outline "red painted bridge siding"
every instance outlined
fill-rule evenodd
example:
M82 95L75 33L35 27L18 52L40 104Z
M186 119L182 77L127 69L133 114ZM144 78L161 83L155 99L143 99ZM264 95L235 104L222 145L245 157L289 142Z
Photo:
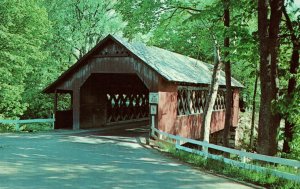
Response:
M172 134L176 134L175 129L175 122L177 118L177 91L175 92L159 92L159 96L158 113L158 129L166 132Z
M197 114L193 115L189 115L177 116L174 126L169 125L173 128L173 133L180 136L188 138L192 138L196 139L200 138L200 134L202 121L202 114ZM224 128L225 118L225 111L217 111L212 113L211 127L211 131L209 132L213 133L221 130Z
M159 97L158 114L157 119L158 129L174 135L179 135L183 137L195 139L200 139L200 134L202 119L202 114L186 115L177 116L177 90L172 92L159 92ZM211 134L216 132L224 129L225 117L225 110L220 111L216 111L212 113L211 128ZM237 128L239 107L238 104L239 90L234 90L233 112L232 125Z
M160 130L172 133L173 132L176 119L177 115L177 85L166 81L165 79L161 78L158 83L159 102L158 105L158 113L156 119L156 124Z
M181 136L184 137L189 138L196 139L200 138L200 132L201 128L202 116L198 114L199 115L194 115L178 116L176 120L175 127L176 134Z
M238 126L239 112L239 91L238 89L234 89L233 92L233 109L232 120L232 124L235 128L236 127Z

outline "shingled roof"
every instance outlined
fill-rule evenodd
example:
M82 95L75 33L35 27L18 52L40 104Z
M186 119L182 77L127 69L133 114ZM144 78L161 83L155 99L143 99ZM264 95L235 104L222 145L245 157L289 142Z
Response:
M213 65L206 63L196 59L173 52L160 48L153 46L147 46L142 43L130 43L122 38L115 36L111 36L125 46L129 50L137 56L161 75L169 81L196 84L210 84L212 75ZM225 77L225 73L221 70L221 77L219 81L219 85L226 85ZM243 85L239 82L232 77L232 87L243 87Z
M46 88L43 92L46 92L53 88L62 80L69 75L70 72L76 71L84 61L86 59L97 50L101 47L104 42L111 39L121 45L122 45L132 53L146 64L152 68L164 78L171 82L175 82L189 84L210 84L211 80L213 65L173 52L160 48L153 46L148 46L142 43L136 42L129 42L123 38L113 35L109 35L101 41L83 57L75 64L72 66L64 73L53 83ZM226 85L225 78L225 74L222 70L221 75L219 82L219 84L224 86ZM232 86L241 88L243 85L232 77Z

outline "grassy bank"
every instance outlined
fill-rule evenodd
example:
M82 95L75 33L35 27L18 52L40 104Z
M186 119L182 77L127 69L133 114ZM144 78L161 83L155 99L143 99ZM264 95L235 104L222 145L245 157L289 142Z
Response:
M173 157L179 160L186 162L203 170L222 175L230 177L240 181L244 181L268 188L295 189L300 188L300 183L298 183L274 176L267 173L254 171L243 169L226 164L221 161L214 160L210 159L205 159L201 156L194 154L178 150L175 149L174 145L168 143L162 142L157 143L159 148Z
M8 125L0 124L0 133L15 132L33 132L48 131L53 130L53 128L52 124L48 123L31 123L29 124L24 124L20 125L19 130L16 130L16 126L13 124Z

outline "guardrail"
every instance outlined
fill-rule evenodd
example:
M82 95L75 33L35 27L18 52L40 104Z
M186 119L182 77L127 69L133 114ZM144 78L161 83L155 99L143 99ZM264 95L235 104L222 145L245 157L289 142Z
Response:
M223 161L224 163L236 166L242 168L256 171L260 172L264 172L283 178L294 181L300 182L300 174L295 174L284 172L277 170L260 166L258 165L250 164L246 163L245 159L248 158L254 160L256 160L288 166L298 169L300 168L300 161L293 160L282 158L264 155L247 152L216 145L201 141L186 138L175 135L170 134L159 130L155 128L152 128L152 136L155 132L168 138L172 139L176 141L175 148L181 150L191 153L194 153L211 159ZM182 146L179 145L186 142L191 143L200 146L217 150L228 153L237 155L240 157L241 161L230 159L222 156L211 154L210 153Z
M0 124L15 124L15 128L18 132L20 128L20 124L38 123L52 123L53 129L54 127L55 119L54 115L53 118L43 119L36 119L20 120L0 120Z

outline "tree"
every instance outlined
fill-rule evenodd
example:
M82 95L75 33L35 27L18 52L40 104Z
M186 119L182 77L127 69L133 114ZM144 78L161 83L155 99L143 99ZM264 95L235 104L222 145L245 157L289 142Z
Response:
M45 15L48 21L48 28L45 29L37 24L34 27L44 32L44 36L45 40L40 44L40 51L43 55L38 62L32 61L32 67L30 71L30 77L26 77L24 81L24 91L21 104L26 105L26 110L21 118L49 117L53 112L53 99L51 96L42 94L41 91L51 82L58 77L61 73L67 69L80 58L101 39L109 33L113 34L118 33L124 24L122 21L120 16L115 13L114 8L114 1L101 2L93 0L84 1L74 0L68 0L66 1L34 1L34 5L39 6L44 12L41 16ZM44 16L39 19L43 20Z
M258 71L256 75L255 74L255 79L253 95L252 104L252 110L251 121L250 138L249 145L251 150L252 150L254 142L254 137L255 121L256 105L256 100L257 90L259 74Z
M118 33L124 25L119 15L115 12L114 7L115 1L100 2L95 0L81 1L77 0L57 1L47 1L25 0L21 2L15 0L11 1L5 0L0 2L0 39L0 75L0 117L9 118L22 118L49 117L52 111L53 102L49 96L41 94L42 89L48 84L56 78L82 56L101 39L109 33Z
M229 133L232 122L232 108L233 100L231 82L231 66L230 61L228 55L229 55L229 51L230 41L229 34L230 18L230 9L229 11L230 4L230 0L223 0L224 8L224 24L225 28L224 45L225 53L224 51L224 56L225 62L224 60L225 68L226 88L226 103L225 118L225 122L223 136L223 145L226 147L230 146L229 145Z
M50 20L54 23L53 32L55 36L53 40L55 47L65 53L68 61L73 63L84 55L102 39L109 34L121 33L121 30L125 25L119 14L116 13L114 9L115 1L105 1L89 0L85 1L77 0L71 0L61 1L55 0L57 1L48 1L44 3L48 11ZM63 45L61 49L61 44Z
M212 33L213 37L215 50L215 59L212 77L211 78L211 85L210 83L208 94L206 98L206 101L202 117L201 133L201 137L200 139L208 143L209 143L210 130L211 122L211 118L214 104L217 97L218 90L219 86L219 82L221 67L222 65L220 51L219 45L216 39ZM207 148L203 148L204 151L207 152Z
M34 72L35 67L39 67L43 68L42 64L44 64L47 57L47 52L43 50L43 45L48 39L48 33L50 25L45 9L39 6L36 1L32 0L16 1L18 0L4 0L0 2L0 76L0 117L7 118L16 118L22 115L29 105L28 101L24 101L24 97L27 93L27 89L28 79L41 74L38 78L37 76L34 81L36 85L40 78L42 78L44 71L43 69Z
M278 87L276 82L277 78L277 71L279 40L279 29L282 13L283 0L273 0L268 2L267 0L258 0L258 32L259 36L260 66L261 97L261 101L259 118L258 139L258 152L262 154L273 155L277 154L277 134L280 121L280 116L278 112L273 111L272 104L277 98ZM270 8L270 18L268 18L268 11Z
M300 37L298 37L296 33L292 22L289 15L288 14L285 6L282 6L282 11L285 18L286 29L287 28L288 29L291 42L292 42L292 52L290 61L290 65L289 72L291 76L288 81L288 88L286 97L288 106L290 106L293 101L293 98L295 98L295 96L297 81L296 75L299 69L299 59L300 41ZM284 142L283 147L283 152L288 153L290 153L290 144L288 144L292 141L293 137L293 131L295 127L295 123L292 122L289 118L291 112L285 112L284 118L285 118Z

